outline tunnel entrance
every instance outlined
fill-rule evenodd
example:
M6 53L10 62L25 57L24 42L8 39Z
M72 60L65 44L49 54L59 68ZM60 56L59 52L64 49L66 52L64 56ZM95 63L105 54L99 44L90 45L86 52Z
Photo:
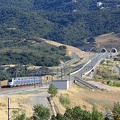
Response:
M101 53L103 53L107 52L106 48L102 48L101 51Z

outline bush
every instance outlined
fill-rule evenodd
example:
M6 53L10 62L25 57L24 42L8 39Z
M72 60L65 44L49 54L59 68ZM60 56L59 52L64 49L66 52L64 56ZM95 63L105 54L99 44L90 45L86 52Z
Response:
M55 88L53 84L51 84L48 90L48 93L52 94L51 95L52 98L54 96L58 93L57 88Z
M94 75L94 78L97 79L102 79L102 76L98 75Z
M67 107L70 103L70 99L67 97L62 96L64 95L60 95L59 100L63 106Z
M107 84L108 86L111 82L109 79L107 82Z
M104 65L105 60L103 60L99 63L103 65Z
M114 81L113 84L113 86L120 87L120 81Z
M33 112L32 120L49 120L50 118L50 112L49 108L44 107L43 105L38 104L36 105L35 105L33 109L34 113Z
M107 81L107 85L112 86L120 87L120 81L115 81L113 82L109 80Z

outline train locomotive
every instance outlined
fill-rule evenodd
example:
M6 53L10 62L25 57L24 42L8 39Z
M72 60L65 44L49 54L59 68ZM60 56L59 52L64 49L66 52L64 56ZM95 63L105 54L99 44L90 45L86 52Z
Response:
M38 76L34 76L30 77L22 77L10 78L9 77L7 86L9 87L20 86L25 85L38 84L36 83L42 84L42 78Z

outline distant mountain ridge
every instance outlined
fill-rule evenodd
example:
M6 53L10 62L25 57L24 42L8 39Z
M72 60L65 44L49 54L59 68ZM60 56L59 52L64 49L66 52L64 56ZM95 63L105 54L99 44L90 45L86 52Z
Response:
M98 0L43 0L10 0L6 2L5 0L1 0L0 3L0 38L1 40L17 38L18 38L40 37L53 40L62 43L69 44L75 46L80 46L87 43L83 40L90 37L95 37L95 36L108 33L113 32L117 33L120 32L120 7L111 7L103 9L100 9L97 5ZM113 0L115 1L109 0L102 0L99 2L110 3L108 2L112 3L109 5L119 5L119 0Z

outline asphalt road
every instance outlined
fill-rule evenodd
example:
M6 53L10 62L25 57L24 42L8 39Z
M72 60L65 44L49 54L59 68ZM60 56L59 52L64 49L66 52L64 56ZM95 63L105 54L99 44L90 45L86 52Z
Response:
M70 81L74 81L74 80L81 83L82 84L92 89L96 89L103 90L111 91L111 89L102 85L96 84L98 83L83 80L84 76L85 76L91 72L93 72L95 68L100 62L101 60L106 58L108 55L107 53L99 53L101 54L96 54L96 56L95 56L87 63L80 69L79 70L74 72L70 74L69 79Z
M94 70L94 68L98 65L101 60L107 57L107 54L105 53L100 53L96 54L91 60L88 61L90 62L88 62L80 69L70 74L70 80L73 81L74 79L74 77L78 77L79 78L83 77L88 74L93 70Z

